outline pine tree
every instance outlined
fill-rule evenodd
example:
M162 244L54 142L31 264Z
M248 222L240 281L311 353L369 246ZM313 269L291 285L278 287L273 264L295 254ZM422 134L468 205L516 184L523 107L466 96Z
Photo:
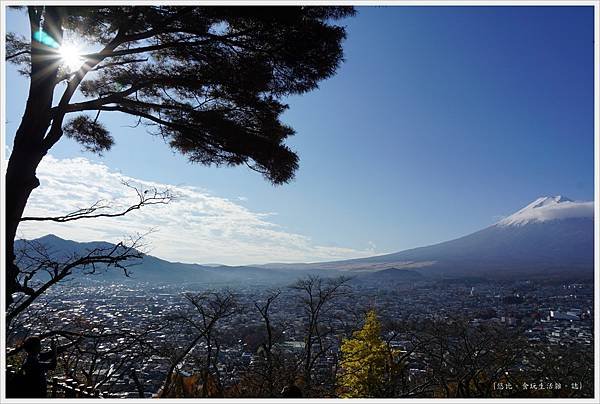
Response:
M20 279L24 277L15 260L14 239L30 195L40 184L36 174L37 167L55 144L65 137L73 138L89 151L100 153L110 150L115 138L101 122L111 113L127 114L138 124L143 123L191 162L207 165L246 165L276 185L291 181L298 166L298 155L284 143L295 131L279 119L287 107L284 97L314 90L320 81L334 75L343 59L342 41L345 37L345 29L334 22L355 13L353 7L182 7L157 5L153 6L39 6L19 7L27 12L31 35L29 39L8 32L6 60L17 65L29 78L30 86L22 121L16 132L5 175L6 193L6 306L11 306L15 292L31 296L36 292ZM61 47L67 37L77 38L98 51L79 56L81 67L70 69L61 55Z

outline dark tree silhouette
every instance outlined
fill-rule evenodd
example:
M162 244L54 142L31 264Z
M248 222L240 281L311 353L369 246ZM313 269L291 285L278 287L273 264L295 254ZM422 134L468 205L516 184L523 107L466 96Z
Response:
M46 292L49 288L71 276L75 272L80 272L86 274L92 274L112 268L122 270L126 276L130 275L127 268L138 263L144 254L140 249L144 247L141 235L113 244L108 243L80 252L64 253L57 256L55 251L50 250L39 242L26 240L17 252L16 264L20 267L18 281L22 292L12 299L12 304L6 308L6 321L8 328L17 317L31 306L33 302Z
M27 311L28 308L57 283L67 280L76 272L88 275L110 269L121 269L128 276L128 268L139 263L143 256L144 244L142 240L143 236L139 235L121 241L114 245L108 244L69 254L63 251L54 251L35 241L22 240L18 247L14 247L15 263L19 269L17 281L20 286L19 292L12 296L12 302L6 309L6 319L10 330L16 319ZM130 205L120 206L113 201L98 200L90 206L57 216L41 216L23 217L20 221L49 221L62 223L86 219L95 219L107 217L119 217L151 205L169 204L176 197L169 189L159 190L154 187L147 188L139 185L133 185L126 181L121 181L124 186L134 191L138 199Z
M335 74L343 55L341 43L345 36L345 29L332 23L355 12L350 7L183 7L161 6L135 7L71 7L31 6L26 8L30 23L31 41L12 34L7 35L7 60L18 64L21 71L30 76L30 86L24 114L16 134L6 173L6 222L7 304L11 303L13 293L23 290L18 280L20 268L15 264L14 239L30 194L39 184L35 170L49 150L65 135L76 140L88 150L99 153L109 150L115 140L100 121L101 114L121 112L147 124L177 151L187 156L191 162L206 164L246 165L262 174L276 185L291 180L298 165L298 156L283 143L295 131L280 121L280 116L287 107L282 101L283 97L316 89L319 81ZM59 48L66 33L91 43L98 50L82 56L82 67L70 72L61 62ZM54 103L53 96L60 82L65 85L59 100ZM71 102L75 94L86 101ZM66 116L78 112L72 119Z
M273 357L274 345L277 339L275 334L271 316L270 309L273 303L281 294L281 290L276 289L268 291L267 296L263 299L254 301L254 306L259 313L265 327L265 335L264 340L260 345L259 351L264 358L264 363L259 364L257 373L260 373L260 378L265 384L264 389L259 388L258 391L264 390L265 396L270 397L274 397L274 359Z
M247 377L246 384L255 388L252 393L256 396L261 397L276 397L283 387L281 384L287 384L286 373L293 373L294 367L286 361L285 354L276 345L280 343L284 340L286 327L282 322L273 320L274 303L281 295L282 291L278 289L268 290L265 297L254 301L254 306L259 313L261 320L264 325L264 338L257 352L264 359L255 364L251 370L251 377Z
M153 355L160 353L153 344L151 337L157 332L165 328L165 324L153 323L142 324L135 329L130 329L124 326L117 330L109 330L110 325L99 321L90 321L86 317L75 318L67 325L56 325L56 313L52 314L44 309L42 314L34 314L35 321L43 326L42 331L37 335L41 341L52 340L57 340L61 343L57 350L58 367L66 378L76 381L78 385L85 385L85 389L102 390L106 393L113 392L117 381L128 374L135 383L140 397L144 398L144 389L142 383L137 377L141 362ZM30 327L23 327L13 334L13 343L15 338L18 342L13 349L7 351L7 358L12 362L19 361L18 357L23 355L23 348L22 341L29 336L31 331Z
M318 360L323 357L332 346L332 341L327 338L333 329L330 323L332 319L330 313L336 300L351 293L351 288L348 284L350 278L341 276L337 278L325 278L311 275L296 282L289 287L297 292L298 302L304 313L305 330L304 348L302 361L304 388L306 394L311 394L313 371Z
M514 381L514 376L508 376L523 355L527 345L522 329L512 329L495 324L488 324L476 326L470 325L467 319L457 317L439 321L425 321L418 324L416 332L411 332L416 342L416 353L426 362L428 371L425 377L430 381L433 396L450 398L495 397L501 392L494 389L494 382Z
M185 293L184 297L195 310L190 312L184 311L171 316L169 320L180 324L187 328L187 334L191 334L191 341L181 350L171 350L170 365L162 388L159 393L159 397L171 397L176 394L177 368L192 352L201 340L204 344L203 352L199 358L201 387L197 394L201 397L208 397L215 394L222 397L223 393L218 367L219 354L220 350L219 332L218 327L222 321L239 313L240 309L236 296L229 289L220 291L207 291L199 293ZM215 387L216 393L209 391L209 384ZM185 332L182 328L181 332Z

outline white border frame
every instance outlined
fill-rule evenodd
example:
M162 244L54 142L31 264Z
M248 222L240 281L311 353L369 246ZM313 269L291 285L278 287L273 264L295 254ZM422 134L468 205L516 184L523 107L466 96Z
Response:
M560 399L555 398L543 399L497 398L475 399L429 398L417 399L318 399L283 399L287 403L293 404L306 402L325 403L336 403L342 400L362 403L401 402L420 402L441 401L451 403L465 402L528 403L598 403L600 396L600 348L599 344L600 324L599 318L600 298L600 278L597 273L600 268L600 190L599 184L600 172L600 123L599 119L600 101L600 0L521 0L491 0L487 1L475 0L441 0L435 1L419 0L370 0L245 0L173 0L152 1L144 0L127 0L130 5L146 5L159 3L173 5L298 5L406 6L574 6L594 6L594 37L595 41L594 58L594 104L595 108L594 127L595 206L594 287L594 398ZM0 165L2 172L0 178L0 211L1 241L5 236L5 198L4 165L6 161L5 151L6 93L4 84L6 79L5 47L6 23L6 7L16 5L123 5L124 0L110 0L90 1L76 0L72 1L64 0L44 1L0 0L0 24L1 28L0 47L0 119ZM4 258L0 261L0 401L8 403L76 403L78 399L5 399L6 389L4 381L6 377L5 340L5 301L4 297L5 285L5 271ZM160 399L163 403L174 403L200 401L208 403L223 403L227 402L244 403L281 402L281 398L235 399L182 399ZM120 403L124 402L139 403L148 402L148 399L84 399L85 402Z

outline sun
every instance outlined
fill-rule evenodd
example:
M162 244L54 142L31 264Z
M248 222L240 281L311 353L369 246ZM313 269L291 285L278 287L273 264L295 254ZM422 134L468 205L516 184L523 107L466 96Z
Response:
M78 70L83 64L83 60L80 55L80 48L76 44L68 43L63 43L58 50L62 64L71 72Z

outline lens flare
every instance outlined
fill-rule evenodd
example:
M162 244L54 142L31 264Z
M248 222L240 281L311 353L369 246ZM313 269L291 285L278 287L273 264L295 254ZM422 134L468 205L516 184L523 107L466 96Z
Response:
M83 60L80 55L79 49L76 45L68 43L63 43L58 50L62 63L67 69L71 72L78 70L83 64Z

